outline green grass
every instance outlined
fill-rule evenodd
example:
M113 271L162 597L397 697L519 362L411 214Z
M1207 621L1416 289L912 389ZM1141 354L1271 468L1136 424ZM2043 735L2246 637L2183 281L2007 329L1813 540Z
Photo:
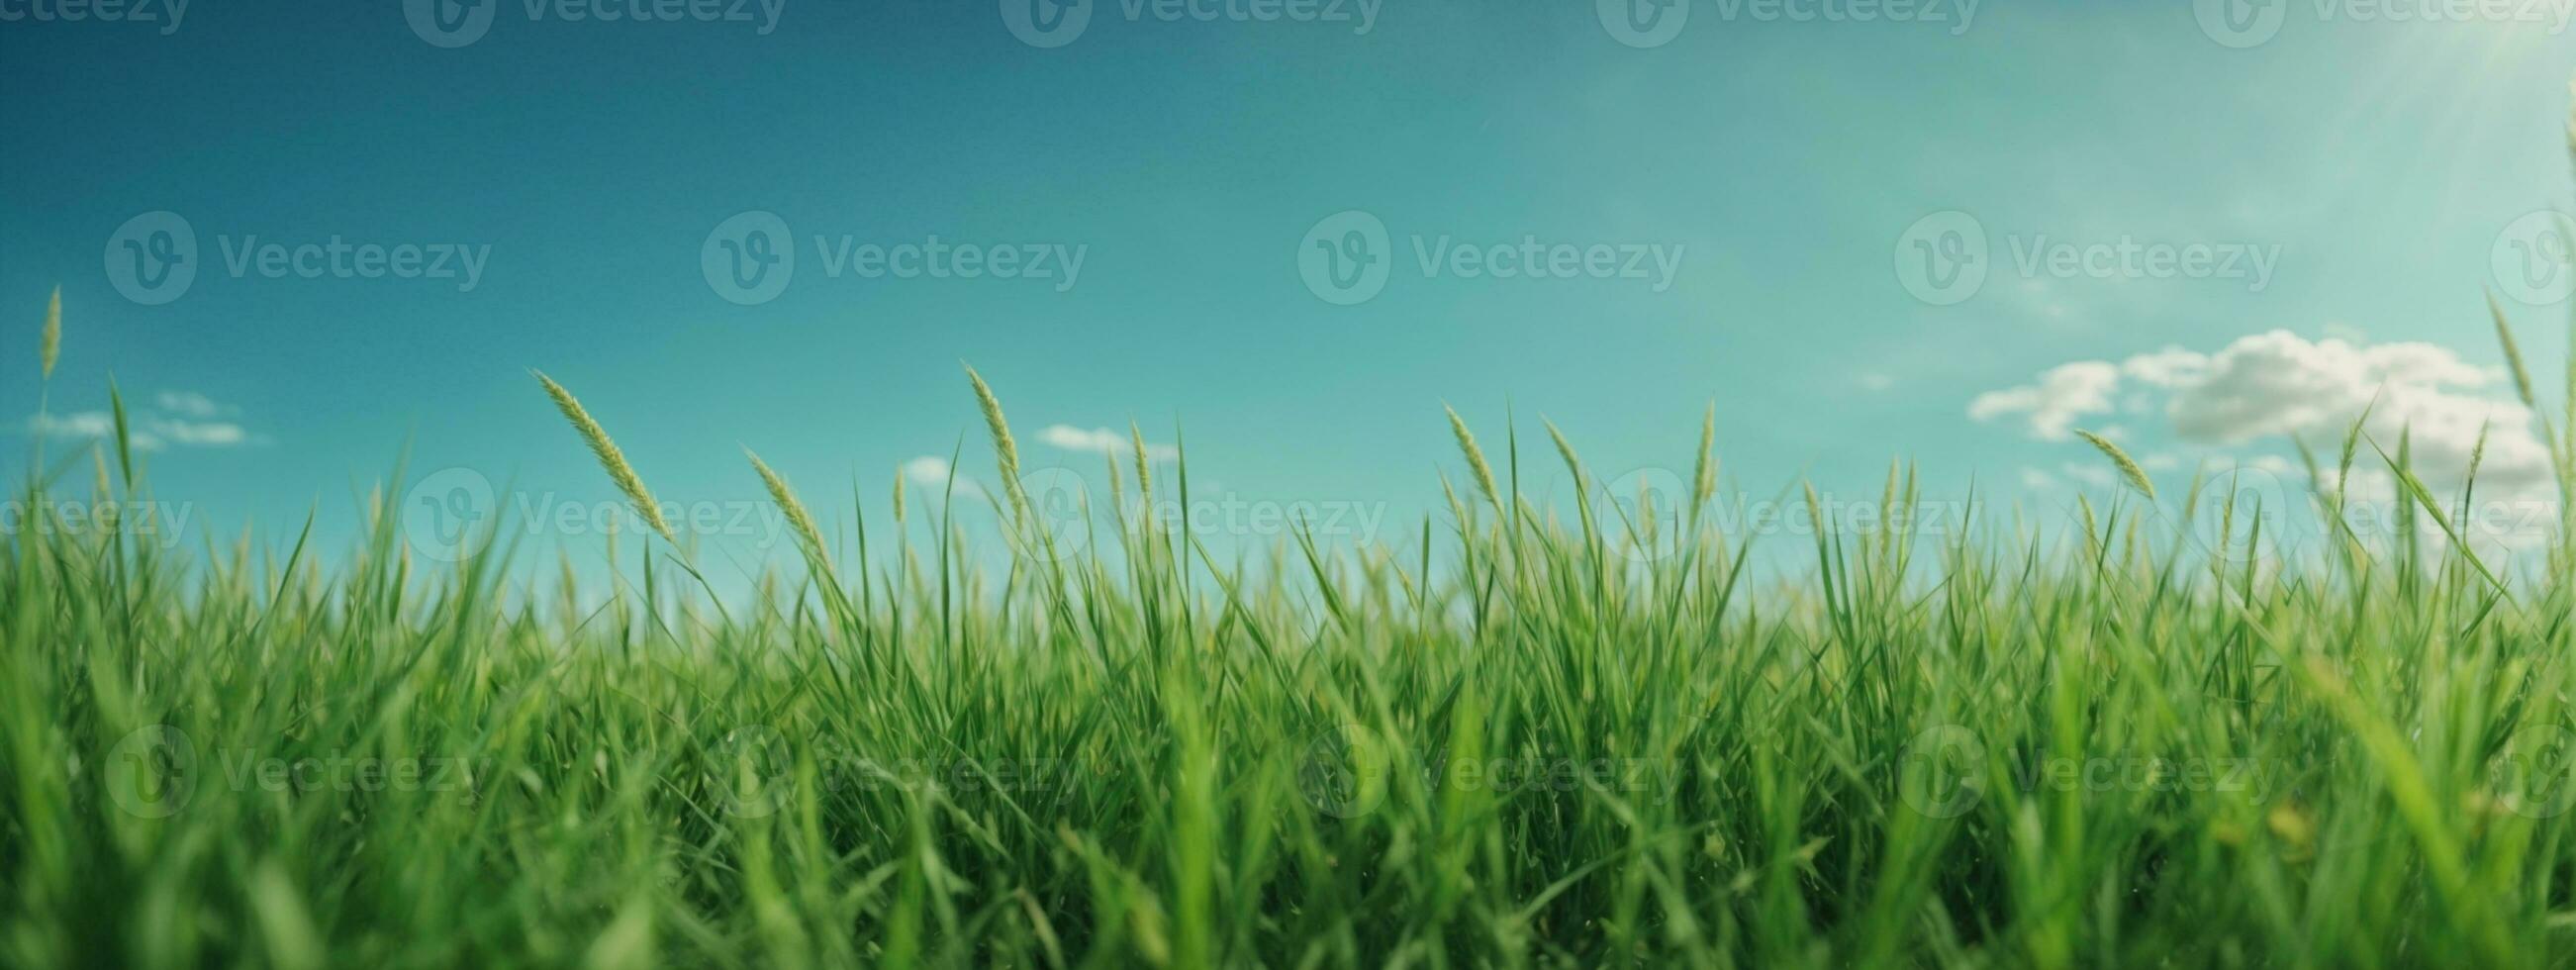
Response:
M1108 462L1113 500L1073 514L1004 474L1005 550L967 548L944 496L893 499L894 520L816 517L782 476L749 458L799 561L746 598L715 595L696 547L649 513L603 544L613 582L533 581L503 543L440 562L379 510L356 546L324 557L297 533L186 550L161 525L112 387L117 440L81 461L32 461L0 553L0 966L1275 966L2500 966L2576 964L2576 541L2563 511L2552 547L2508 561L2471 552L2468 496L2439 495L2413 472L2407 444L2348 434L2324 463L2302 442L2315 492L2249 505L2226 470L2164 499L2116 443L2084 434L2129 485L2043 530L1963 501L1931 503L1902 466L1871 504L1804 495L1805 515L1757 536L1717 509L1711 414L1690 477L1641 498L1615 493L1548 424L1554 467L1524 467L1517 425L1483 439L1449 412L1461 458L1445 511L1399 541L1350 547L1297 531L1248 567L1205 548L1192 525L1137 510L1148 489L1189 509L1187 463ZM568 389L539 380L618 491L650 509L645 483ZM2376 468L2397 483L2396 520L2356 529L2342 484ZM997 394L968 372L1001 469L1019 464ZM2545 429L2565 498L2576 459L2576 409ZM2540 406L2500 309L2495 321L2523 403ZM1887 513L1930 506L1972 518L1907 522ZM1551 501L1523 497L1538 480L1574 484ZM49 374L60 330L50 311L41 341Z
M1036 531L995 571L938 521L846 523L876 544L805 552L808 578L726 605L693 578L691 556L638 530L626 542L631 576L595 611L517 588L500 552L437 565L409 555L389 518L326 572L306 544L179 554L135 529L44 518L10 535L0 562L0 951L12 965L214 966L1464 965L2564 965L2576 951L2576 849L2569 843L2570 589L2563 560L2525 571L2335 531L2277 570L2204 550L2173 508L2126 494L2048 543L2008 530L1818 529L1796 575L1762 575L1694 494L1643 522L1554 441L1583 498L1553 513L1522 501L1519 444L1509 435L1444 517L1392 549L1335 549L1300 538L1246 571L1139 517L1100 510L1096 540ZM123 455L96 463L101 497L148 501ZM43 511L79 489L60 468L24 496ZM1885 505L1919 504L1911 474L1896 475ZM1186 491L1186 462L1154 486Z

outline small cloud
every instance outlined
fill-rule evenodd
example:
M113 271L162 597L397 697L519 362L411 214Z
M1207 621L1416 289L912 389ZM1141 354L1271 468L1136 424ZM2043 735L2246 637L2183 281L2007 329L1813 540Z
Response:
M2039 375L2034 384L1982 393L1972 400L1967 411L1971 418L1982 422L2013 415L2026 415L2031 434L2043 440L2066 440L2072 427L2083 415L2111 412L2111 394L2119 384L2119 368L2105 361L2079 361L2057 366Z
M1133 445L1130 437L1107 428L1082 429L1063 424L1049 425L1039 432L1037 438L1040 442L1060 449L1109 455L1124 455L1132 452ZM1144 450L1149 460L1168 461L1177 457L1178 451L1172 446L1147 443Z
M201 419L214 418L227 413L230 409L218 404L204 395L193 391L175 390L163 390L156 397L156 402L160 410L180 417Z
M114 440L115 436L114 419L112 413L101 411L51 415L38 415L30 418L28 424L29 432L55 438ZM166 442L148 430L129 428L128 440L134 451L160 451Z
M156 419L147 422L153 433L183 445L202 447L225 447L244 444L249 436L241 426L227 422L197 422L175 419Z
M151 406L129 411L126 437L133 450L157 451L171 445L195 448L224 448L265 442L236 422L210 419L236 410L191 391L163 391L156 395ZM53 437L113 440L116 435L115 415L107 410L32 416L26 424L30 432Z
M1872 371L1860 373L1857 377L1857 383L1865 390L1873 392L1882 392L1891 389L1895 382L1891 376L1885 373Z
M926 455L907 460L901 467L901 474L909 482L930 488L944 490L950 488L952 469L950 461L944 457ZM980 484L965 475L959 474L954 477L954 489L957 494L980 497L986 494Z
M2111 468L2101 462L2067 462L2060 466L2060 471L2068 477L2086 484L2101 488L2108 488L2116 483L2116 479Z
M2020 469L2020 479L2023 487L2033 489L2053 489L2057 484L2056 477L2039 468L2025 466Z

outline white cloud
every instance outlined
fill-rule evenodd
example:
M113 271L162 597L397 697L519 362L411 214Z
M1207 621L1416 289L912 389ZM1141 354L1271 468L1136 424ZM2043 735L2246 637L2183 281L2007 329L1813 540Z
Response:
M2367 412L2364 434L2393 453L2402 434L2411 437L2413 469L2431 486L2452 490L2460 485L2483 430L2487 437L2479 478L2483 490L2501 494L2544 490L2552 480L2548 454L2528 410L2512 399L2499 369L2472 365L2447 348L2421 342L2358 343L2331 336L2312 341L2283 329L2239 338L2212 355L2172 346L2119 361L2077 361L2045 371L2033 384L1979 394L1969 405L1969 415L1980 422L2019 416L2035 438L2064 441L2074 423L2088 415L2110 413L2117 399L2126 411L2162 412L2173 438L2199 446L2229 446L2294 437L2326 452L2337 448L2347 429ZM2287 468L2286 460L2275 454L2256 459Z
M911 483L933 489L944 490L950 488L951 462L943 457L926 455L907 460L901 467L901 475ZM958 495L979 497L986 494L978 482L963 474L956 474L953 488Z
M2026 488L2036 490L2052 488L2057 484L2056 478L2045 470L2025 466L2020 469L2020 482Z
M1129 436L1106 428L1083 429L1056 423L1041 430L1036 438L1041 442L1060 449L1111 455L1124 455L1132 453L1133 445ZM1168 461L1178 457L1177 449L1172 446L1147 443L1144 449L1150 461Z
M1893 387L1895 382L1891 376L1882 372L1870 371L1857 375L1857 382L1863 389L1873 392L1883 392Z
M223 447L244 444L249 437L240 425L227 422L195 422L183 420L154 418L146 422L151 432L181 445L205 447Z
M160 410L183 417L204 419L216 417L225 413L229 410L200 393L182 390L163 390L155 397Z
M2010 415L2026 415L2033 435L2046 440L2066 440L2074 423L2085 415L2112 411L2111 393L2118 388L2119 369L2105 361L2080 361L2061 365L2040 374L2035 384L1982 393L1970 402L1968 415L1975 420L1988 421Z
M2098 488L2107 488L2115 484L2117 480L2107 462L2068 462L2060 466L2060 471L2068 477Z
M240 423L208 419L234 410L197 393L182 391L162 391L154 398L155 407L137 408L128 414L128 441L135 450L156 451L171 445L204 448L233 447L253 443L253 437ZM116 433L114 414L105 410L31 416L28 429L53 437L113 439Z
M2544 485L2551 475L2546 447L2534 433L2532 415L2518 403L2492 394L2503 390L2494 369L2472 366L2444 347L2422 343L2356 345L2334 337L2312 343L2285 330L2242 338L2212 357L2204 378L2176 389L2166 408L2177 434L2190 440L2231 445L2274 436L2296 437L2320 446L2335 444L2367 410L2364 433L2393 452L2401 435L2411 435L2413 469L2430 483L2450 487L2460 484L2483 428L2488 438L2479 480L2514 491Z
M2169 346L2161 350L2134 356L2123 362L2120 369L2122 374L2156 387L2172 387L2197 381L2205 372L2210 362L2207 356L2175 346Z

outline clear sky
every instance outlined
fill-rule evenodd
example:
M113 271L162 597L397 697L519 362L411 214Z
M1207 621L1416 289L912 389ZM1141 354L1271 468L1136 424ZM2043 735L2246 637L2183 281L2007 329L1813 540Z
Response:
M2287 437L2347 418L2356 383L2413 387L2415 417L2458 419L2507 398L2480 288L2496 287L2548 389L2565 349L2566 275L2498 255L2564 252L2565 230L2518 219L2569 201L2566 119L2575 52L2560 0L2512 5L2508 22L2461 20L2456 5L2155 3L1668 0L1666 5L1214 0L1166 4L800 0L191 3L139 0L102 21L97 2L0 0L0 333L0 374L21 467L37 407L37 329L48 292L61 286L65 340L51 396L54 446L93 427L112 371L161 447L147 455L156 488L226 534L258 521L276 543L319 501L325 538L351 533L355 497L410 445L415 476L449 468L578 504L615 495L527 373L539 367L579 393L664 501L749 503L761 493L739 447L752 446L845 527L854 479L876 515L898 466L966 444L964 474L993 475L961 360L997 387L1035 467L1069 465L1099 481L1083 430L1140 422L1160 445L1180 422L1201 489L1253 502L1386 503L1386 541L1407 541L1458 465L1440 405L1451 402L1499 449L1506 403L1519 415L1530 474L1554 470L1537 419L1552 418L1605 480L1647 467L1687 472L1702 407L1713 400L1727 477L1764 497L1802 476L1871 496L1891 457L1919 461L1929 489L2062 507L2104 471L2068 427L2109 428L2166 479L2199 462L2290 455Z

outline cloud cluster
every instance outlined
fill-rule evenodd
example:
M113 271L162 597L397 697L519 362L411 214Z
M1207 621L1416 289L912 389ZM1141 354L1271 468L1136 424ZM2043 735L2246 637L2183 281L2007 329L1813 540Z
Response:
M196 392L172 390L155 395L152 406L129 411L128 441L136 451L158 451L173 445L196 448L224 448L253 443L253 436L240 424L227 419L237 411ZM27 421L29 431L56 438L113 440L116 432L114 414L108 411L83 411L60 414L39 414Z
M2192 444L2230 446L2283 438L2305 441L2322 454L2334 452L2348 428L2367 413L2364 434L2393 452L2401 435L2411 435L2414 468L2430 485L2458 487L2483 433L2487 441L2478 476L2481 487L2513 491L2539 490L2552 480L2549 459L2532 413L2511 398L2506 377L2497 369L2471 365L2447 348L2420 342L2370 344L2331 336L2314 342L2282 329L2239 339L2211 355L2173 346L2118 361L2077 361L2045 370L2033 383L1980 394L1969 404L1969 416L1982 422L2017 418L2037 439L2062 440L2088 416L2124 410L2165 415L2176 438Z
M1133 455L1135 444L1128 435L1105 427L1086 429L1066 424L1053 424L1042 429L1034 436L1036 442L1061 450L1122 458ZM948 458L926 454L909 460L901 466L902 475L913 484L944 489L953 470ZM1176 459L1179 451L1175 446L1148 442L1143 446L1149 461L1162 462ZM956 475L957 494L980 496L986 494L980 483L962 472Z
M1129 436L1106 428L1083 429L1063 424L1055 424L1042 429L1037 436L1040 442L1059 449L1116 456L1131 454L1135 447ZM1178 451L1174 446L1148 443L1143 447L1150 461L1169 461L1178 457Z

